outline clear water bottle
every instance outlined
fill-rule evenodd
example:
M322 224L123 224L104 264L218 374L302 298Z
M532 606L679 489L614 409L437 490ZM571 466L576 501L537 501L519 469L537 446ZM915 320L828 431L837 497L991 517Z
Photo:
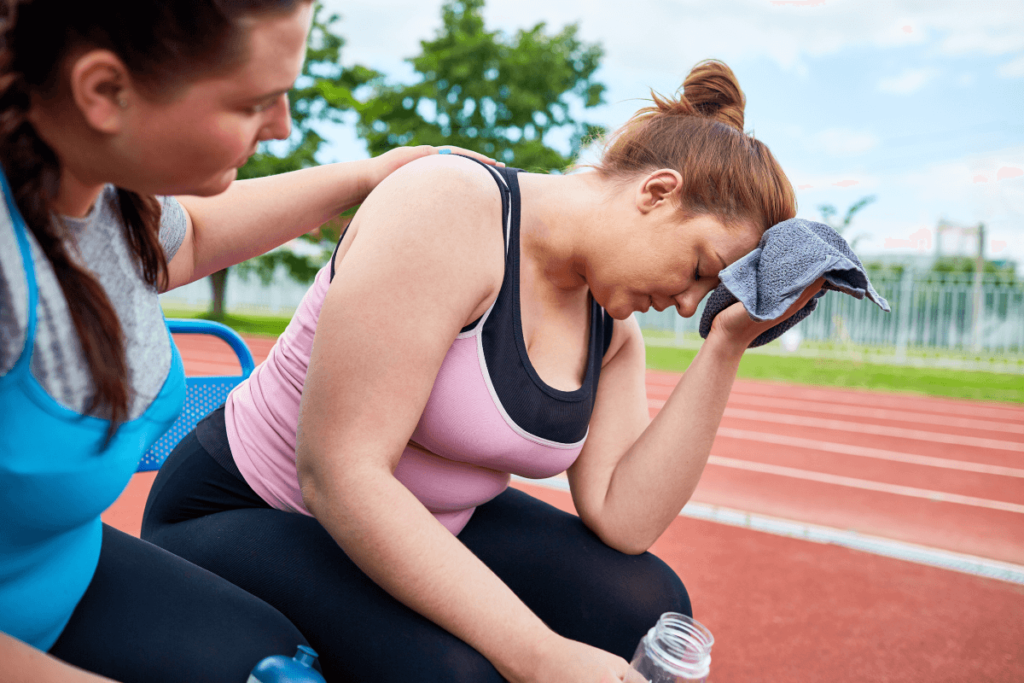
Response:
M710 631L700 623L683 614L669 612L663 614L641 641L631 663L631 668L650 683L703 683L707 681L711 660L711 648L715 640ZM625 680L634 680L634 676Z
M246 683L325 683L323 676L312 667L318 655L312 648L300 644L296 655L292 658L282 655L270 656L260 661L253 670Z

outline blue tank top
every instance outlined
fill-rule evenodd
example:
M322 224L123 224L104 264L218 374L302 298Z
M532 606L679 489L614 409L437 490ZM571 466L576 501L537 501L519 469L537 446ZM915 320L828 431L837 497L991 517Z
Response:
M109 421L76 413L53 400L33 377L30 369L36 328L38 293L25 222L18 211L5 176L0 172L6 208L17 238L28 285L28 320L24 347L14 367L0 379L0 630L44 651L53 646L90 583L99 559L102 528L100 514L116 500L135 471L141 456L167 430L181 411L186 392L182 360L171 340L172 358L169 374L155 400L139 418L120 425L113 439L106 443Z

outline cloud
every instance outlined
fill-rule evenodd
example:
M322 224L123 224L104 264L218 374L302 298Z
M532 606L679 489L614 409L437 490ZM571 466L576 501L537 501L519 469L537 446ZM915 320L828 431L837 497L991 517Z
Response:
M846 188L856 187L858 192L869 193L879 185L876 177L865 174L851 174L840 172L825 174L816 174L804 172L799 170L794 171L786 169L787 176L797 189L802 192L809 191L819 192L824 191L830 194L838 192L842 193ZM837 190L833 188L842 188L842 190Z
M850 156L862 154L878 146L879 138L870 132L856 131L843 128L829 128L811 137L811 142L808 146L811 151L818 152L822 151L833 156Z
M883 92L903 95L913 93L920 89L936 76L938 72L934 69L928 68L908 68L896 76L882 79L878 84L878 89Z
M1024 77L1024 54L1015 59L1000 66L997 71L998 75L1005 78L1017 78Z
M968 4L917 0L896 0L872 3L868 12L862 3L836 0L775 4L770 0L672 0L632 0L627 13L613 0L489 0L484 11L489 26L508 31L531 27L542 20L555 29L578 21L583 39L602 42L606 50L606 64L625 69L664 69L667 63L680 72L701 59L716 57L729 61L769 58L788 70L800 71L807 57L834 54L854 46L888 47L932 43L943 54L1014 55L1024 52L1024 16L1018 0L990 0ZM383 58L395 60L418 52L418 40L429 38L439 25L441 0L325 0L328 8L343 15L342 33L347 37L346 59L378 66Z

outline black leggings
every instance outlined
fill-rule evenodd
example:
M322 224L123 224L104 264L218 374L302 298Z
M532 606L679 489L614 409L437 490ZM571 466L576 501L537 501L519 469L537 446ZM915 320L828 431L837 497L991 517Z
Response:
M278 608L300 628L320 655L327 681L484 683L503 680L491 664L473 648L391 597L371 580L347 556L315 518L270 508L245 484L227 456L222 413L217 412L199 430L215 425L220 437L197 439L195 430L173 451L157 476L148 501L142 529L143 537L225 578ZM518 490L510 489L478 508L458 539L490 568L554 631L629 659L642 636L666 610L691 614L689 598L681 581L671 569L651 553L631 557L606 546L573 515L561 511ZM221 452L211 454L202 444Z
M274 608L218 576L149 543L104 525L101 553L94 577L50 653L73 665L127 683L180 683L187 682L244 683L253 667L263 658L275 654L294 655L298 644L308 644L293 624Z

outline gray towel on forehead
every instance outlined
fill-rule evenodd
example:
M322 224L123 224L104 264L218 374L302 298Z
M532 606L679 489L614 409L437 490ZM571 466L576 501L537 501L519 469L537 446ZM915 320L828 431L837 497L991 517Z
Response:
M719 277L721 283L710 295L701 319L699 331L702 338L707 338L715 315L738 301L742 302L752 320L760 322L778 319L798 299L805 289L820 277L825 276L825 285L802 309L784 321L761 334L749 346L761 346L775 339L804 319L816 308L818 299L829 290L844 292L862 300L866 296L886 312L890 311L889 305L873 288L860 261L845 240L834 230L825 224L794 218L775 225L763 235L757 248L720 272Z

